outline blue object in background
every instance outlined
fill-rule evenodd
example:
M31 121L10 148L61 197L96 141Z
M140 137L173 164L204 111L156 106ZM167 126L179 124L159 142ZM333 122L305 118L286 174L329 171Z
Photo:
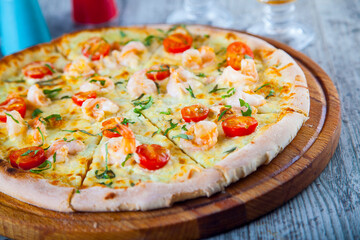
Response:
M8 55L42 42L47 42L51 40L50 34L37 0L0 0L0 9L1 31L1 50L4 55Z

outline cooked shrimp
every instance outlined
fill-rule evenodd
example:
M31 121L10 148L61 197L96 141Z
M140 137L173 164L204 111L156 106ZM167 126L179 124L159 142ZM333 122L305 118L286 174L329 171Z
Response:
M104 117L106 112L107 113L116 113L119 109L118 105L117 105L108 99L103 97L100 98L88 99L83 103L81 107L83 112L88 119L94 119L97 121L101 121Z
M108 163L111 164L116 164L120 165L126 158L128 154L131 154L135 152L137 142L136 142L134 133L126 126L121 124L117 125L117 131L123 136L109 139L107 143L108 152L106 153L105 144L103 146L101 151L104 158L105 159L107 153L108 155Z
M29 126L33 129L30 129L28 134L27 135L32 137L35 143L38 144L38 145L43 143L43 137L45 138L47 135L46 127L44 123L38 119L40 118L38 117L36 118L28 121Z
M243 111L246 111L247 109L243 107L240 106L240 102L239 99L242 99L250 105L255 107L260 106L266 103L266 102L263 96L256 94L249 94L245 92L244 92L242 87L238 87L234 95L230 97L226 100L226 104L230 105L236 108L244 108Z
M139 55L142 54L147 51L147 48L141 42L137 41L132 41L128 43L121 49L121 51L120 52L116 50L113 51L112 54L117 60L120 64L128 67L135 68L139 63L140 58Z
M59 163L64 162L68 160L68 155L75 155L75 154L84 150L86 146L85 145L82 141L78 140L74 140L66 141L62 139L59 139L52 143L50 147L46 152L46 157L47 157L49 161L54 162L54 154L56 153L55 159L57 163Z
M255 61L252 59L242 59L241 64L241 73L245 75L253 77L256 82L258 79L258 74L256 68Z
M38 85L32 85L29 89L27 95L27 100L35 107L39 107L48 106L51 102L51 100L45 96L45 94L36 86Z
M231 66L229 66L225 68L222 74L217 78L216 83L220 84L218 85L233 87L243 86L248 83L255 83L256 81L252 76L248 76L243 74L239 71L234 70Z
M127 90L131 97L136 98L138 97L142 94L152 94L157 92L157 88L155 82L146 78L146 70L141 70L132 75L129 80L127 86Z
M89 59L83 56L80 56L72 62L66 65L64 69L64 73L67 75L76 77L81 76L90 76L95 73L95 72L92 67L91 63Z
M105 93L113 91L115 89L115 85L113 81L110 79L106 77L98 76L97 76L90 78L90 79L80 86L80 91L82 92L97 91L95 92Z
M14 110L6 113L10 114L6 116L6 126L8 133L8 135L10 139L14 137L16 137L22 135L26 132L27 128L27 126L24 120L21 116L20 113Z
M189 49L182 53L182 64L187 67L193 69L199 69L207 66L214 63L215 62L215 58L216 56L214 51L213 48L207 46L203 46L198 49Z
M181 97L186 94L190 94L189 93L186 89L187 88L191 87L193 91L195 91L203 86L203 84L195 79L196 78L194 74L188 71L181 67L177 68L179 69L173 70L172 71L169 81L167 85L167 93L172 96L175 97Z
M217 142L218 133L217 126L216 124L210 121L201 121L189 127L188 131L186 133L187 135L192 136L192 140L180 139L180 143L182 147L193 150L205 150L209 149L214 146Z

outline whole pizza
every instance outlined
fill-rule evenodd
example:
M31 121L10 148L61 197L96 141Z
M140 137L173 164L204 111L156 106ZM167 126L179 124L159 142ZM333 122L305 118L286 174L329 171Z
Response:
M308 117L310 105L308 88L304 74L295 61L287 54L262 40L245 34L202 26L168 25L138 27L116 27L82 31L65 35L49 43L36 46L3 58L0 63L0 191L22 201L44 208L63 212L82 211L102 211L147 210L171 206L174 202L204 196L209 196L255 171L260 165L269 163L283 148L290 143Z

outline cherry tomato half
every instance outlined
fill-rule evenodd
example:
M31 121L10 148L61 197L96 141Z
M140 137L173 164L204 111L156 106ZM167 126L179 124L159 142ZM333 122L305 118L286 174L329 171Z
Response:
M16 150L11 151L9 157L11 165L16 168L20 168L24 170L28 170L32 168L34 168L42 164L46 159L44 150L40 147L34 146L30 147L28 147Z
M155 81L156 80L163 80L168 77L170 76L170 69L168 65L161 64L159 65L155 65L150 68L146 73L146 76L147 78Z
M109 138L118 137L122 136L121 135L121 129L118 128L117 125L122 123L123 118L118 117L116 118L111 118L103 122L102 125L103 126L102 130L103 135ZM126 126L129 124L125 124Z
M252 58L254 58L254 55L252 51L248 45L242 42L233 42L228 46L226 54L227 64L236 70L240 70L241 68L241 60L244 59L245 55L247 55Z
M88 39L86 43L84 45L82 49L82 54L88 58L89 58L92 60L99 60L101 57L106 56L109 54L111 45L104 40L103 38L98 37L94 37L89 39Z
M96 98L97 96L96 92L94 91L90 91L86 92L79 92L73 95L72 98L73 101L76 105L81 106L82 106L82 105L87 99Z
M201 104L195 104L197 105L193 105L182 108L181 112L182 116L182 117L185 121L186 122L198 122L207 118L209 112L209 108Z
M4 102L0 103L0 121L2 122L6 122L6 118L5 111L11 111L13 110L18 111L20 115L24 118L25 117L26 109L26 103L24 99L20 97L8 97Z
M35 79L41 79L47 76L51 76L55 72L54 67L51 63L47 62L37 61L25 65L22 69L22 72L24 76Z
M228 118L222 122L222 127L224 132L226 136L230 137L243 136L253 133L258 125L258 123L256 119L252 117L244 116L233 116Z
M156 144L152 144L150 145L146 144L142 144L142 145L137 146L136 151L139 157L140 161L140 166L146 169L151 170L156 170L161 168L165 166L170 159L169 151L166 148Z
M191 47L193 40L191 36L187 34L179 33L175 33L168 36L168 37L164 39L163 44L165 51L166 51L170 53L179 53L183 52L187 50Z

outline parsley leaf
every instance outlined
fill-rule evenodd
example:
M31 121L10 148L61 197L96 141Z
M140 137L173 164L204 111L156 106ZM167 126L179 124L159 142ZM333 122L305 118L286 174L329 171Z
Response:
M232 88L228 90L226 95L222 95L221 98L224 98L222 99L230 97L234 95L236 91L235 88Z
M174 138L182 138L186 140L192 140L193 138L193 136L185 134L178 134L178 135L171 137Z
M163 135L166 136L170 130L171 130L177 127L178 125L178 123L174 123L173 124L172 119L169 120L170 126L170 127L166 129Z
M242 115L245 116L251 116L252 110L250 105L242 99L239 98L240 105L242 108L244 105L247 109L245 112L241 110Z

